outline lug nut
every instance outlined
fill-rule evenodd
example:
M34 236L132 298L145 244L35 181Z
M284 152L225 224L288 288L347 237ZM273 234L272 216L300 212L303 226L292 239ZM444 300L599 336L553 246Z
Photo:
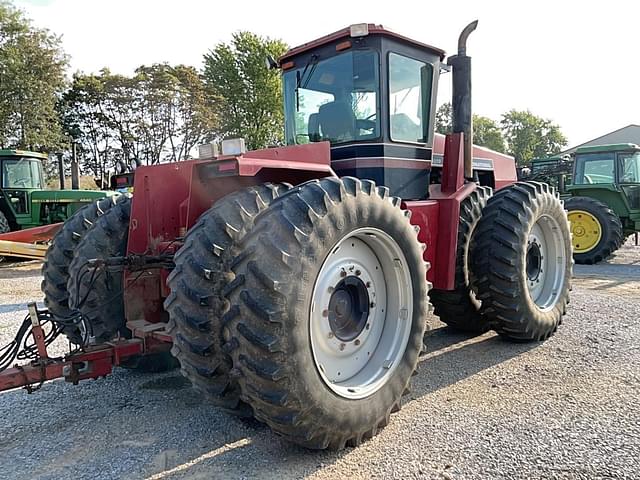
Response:
M347 274L345 270L343 270L340 272L340 276L342 277L346 277Z
M328 317L328 313L329 313L327 309L325 309L324 311L323 309L322 316L324 317Z
M370 308L374 308L376 306L375 302L371 302L370 304Z
M357 346L361 344L359 343L361 343L359 339L356 339L354 342L354 344Z
M336 289L332 286L329 286L328 288L328 292L330 293L334 293L332 292Z
M334 337L334 334L331 330L328 334L328 338L330 339Z
M361 271L360 270L356 270L355 272L356 276L360 276L361 275Z
M365 327L367 330L370 328L370 323L367 323Z
M339 348L341 352L342 351L343 351L345 347L345 344L343 343L341 343Z
M372 282L368 281L366 283L366 287L369 288L370 288L372 284L370 283Z

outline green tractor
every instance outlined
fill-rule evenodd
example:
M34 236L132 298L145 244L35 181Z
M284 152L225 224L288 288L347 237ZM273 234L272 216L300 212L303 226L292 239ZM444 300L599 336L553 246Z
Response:
M640 146L633 144L613 144L605 145L581 147L576 150L573 161L557 158L533 160L530 179L539 179L556 185L562 194L571 226L575 262L581 264L592 264L600 262L620 247L628 236L640 231Z
M85 205L110 194L110 192L81 190L44 190L42 163L48 157L40 153L16 150L0 150L0 234L64 221Z

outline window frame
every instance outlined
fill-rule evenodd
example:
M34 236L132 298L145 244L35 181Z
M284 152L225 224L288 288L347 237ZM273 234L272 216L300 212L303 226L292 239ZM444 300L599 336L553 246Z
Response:
M431 102L433 94L434 82L434 64L423 59L416 58L415 56L399 52L393 49L389 49L386 53L386 75L387 113L386 117L387 129L386 133L390 141L395 143L420 146L429 145L431 127L430 123L432 106ZM429 66L431 70L430 82L429 95L422 95L423 107L422 112L423 122L422 129L424 136L424 142L415 142L407 140L397 140L392 137L391 120L392 115L391 110L391 72L390 67L392 54L412 60ZM428 106L425 110L424 106Z

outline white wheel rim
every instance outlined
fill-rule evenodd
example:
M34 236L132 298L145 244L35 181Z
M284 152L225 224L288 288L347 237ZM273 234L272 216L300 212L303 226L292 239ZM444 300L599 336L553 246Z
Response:
M551 310L556 304L565 281L567 258L562 232L558 223L554 218L548 215L543 215L538 219L529 233L525 263L525 274L529 295L540 310L547 311Z
M404 254L394 239L381 230L373 228L362 228L352 232L337 243L324 261L314 285L310 315L310 340L315 363L322 380L334 392L343 398L356 399L367 397L385 385L401 361L407 346L411 329L413 310L413 299L411 275ZM341 318L339 304L343 296L344 285L347 281L351 283L346 290L361 292L365 287L369 307L367 313L354 307L362 315L350 316L361 320L341 323L335 319ZM343 329L335 329L336 325L349 325ZM363 302L354 301L347 304L352 306Z

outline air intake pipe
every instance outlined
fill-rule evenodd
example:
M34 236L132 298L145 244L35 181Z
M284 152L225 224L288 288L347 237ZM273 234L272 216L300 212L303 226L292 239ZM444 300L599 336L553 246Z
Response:
M467 180L473 181L473 167L472 163L473 141L471 82L471 57L466 55L466 44L468 36L476 29L478 21L476 20L467 25L461 33L458 42L458 54L448 58L447 62L452 68L452 127L454 133L464 133L464 175Z

